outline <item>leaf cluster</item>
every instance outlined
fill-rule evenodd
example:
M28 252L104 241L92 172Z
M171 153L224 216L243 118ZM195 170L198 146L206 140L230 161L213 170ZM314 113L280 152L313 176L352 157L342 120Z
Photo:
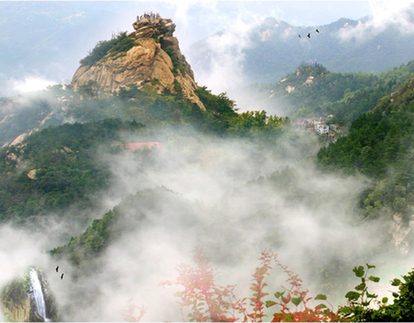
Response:
M191 321L235 321L240 319L244 322L262 322L267 315L265 310L274 306L279 306L280 310L273 314L272 321L336 321L340 318L322 302L327 302L327 296L320 294L313 298L308 296L309 291L302 289L302 280L285 266L280 263L276 254L271 251L263 251L259 258L261 266L255 268L250 289L253 292L251 296L240 299L233 294L234 286L230 285L223 287L215 285L214 278L215 273L203 251L197 248L194 254L194 266L182 264L178 268L178 278L174 281L163 282L162 285L181 285L184 289L174 295L180 298L179 304L184 318L184 309L189 307L188 316ZM272 267L273 262L283 269L284 273L288 275L289 288L284 288L284 292L275 292L275 301L263 299L270 294L264 290L269 285L264 281ZM321 303L313 308L308 304L312 299Z
M215 272L209 263L209 259L201 248L195 248L193 255L194 266L183 264L177 267L179 277L174 281L170 281L162 282L161 285L170 285L174 284L183 286L184 290L174 293L179 299L179 303L183 319L185 322L185 316L184 309L188 307L189 309L187 316L190 322L202 322L206 321L221 322L234 321L234 317L231 313L232 309L232 296L233 286L229 285L225 287L217 285L214 278Z
M364 312L370 308L372 301L376 300L379 295L369 293L367 283L370 281L376 283L380 282L380 278L372 275L368 276L368 271L376 266L366 264L366 269L362 266L355 267L353 271L356 277L360 278L360 284L356 285L354 291L347 292L345 296L348 301L348 306L340 308L338 312L345 318L350 318L356 321L360 321ZM387 298L383 298L382 302L385 303L389 300Z
M182 59L180 60L177 54L176 50L174 46L167 46L169 47L164 47L163 49L169 56L170 57L173 64L173 71L174 75L177 75L178 71L180 72L182 76L185 76L187 74L187 70L183 63L186 60Z
M232 137L244 138L248 138L256 142L260 142L264 144L271 142L276 139L278 139L283 132L290 126L290 119L286 117L267 116L267 112L263 110L264 111L250 111L244 112L231 119L229 122L229 126L227 130L228 135Z
M355 267L353 270L356 276L360 279L360 284L356 285L354 291L349 291L345 296L348 301L348 305L342 307L338 310L338 314L343 318L347 318L353 321L386 322L413 322L414 316L412 309L414 305L414 270L402 276L403 280L396 278L391 281L391 286L398 287L398 291L392 293L394 299L392 304L388 304L388 297L383 297L381 301L377 300L378 295L374 294L368 292L368 282L374 283L378 283L381 278L373 276L368 276L368 271L376 266L368 265L366 269L362 266ZM372 307L374 301L377 308Z

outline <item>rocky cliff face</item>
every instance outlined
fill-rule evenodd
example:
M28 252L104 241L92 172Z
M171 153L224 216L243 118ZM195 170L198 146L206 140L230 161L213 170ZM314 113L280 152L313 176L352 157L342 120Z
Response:
M127 36L133 42L133 46L125 51L120 51L115 48L109 49L105 56L92 65L83 65L76 71L71 83L75 90L92 84L98 87L101 93L116 93L122 88L130 88L135 86L141 89L145 87L155 88L159 93L165 90L175 93L181 93L184 97L197 104L202 110L206 109L198 97L194 92L198 87L195 82L193 72L179 48L178 40L173 35L175 25L171 19L165 19L156 14L145 14L137 18L137 21L132 24L136 31Z
M33 294L33 287L30 282L29 273L27 272L21 279L17 279L11 282L1 291L0 299L1 309L4 316L7 321L18 322L44 322L46 319L39 314ZM46 315L49 321L59 321L59 318L55 301L49 290L47 282L40 271L36 270L40 281L42 292L44 296Z

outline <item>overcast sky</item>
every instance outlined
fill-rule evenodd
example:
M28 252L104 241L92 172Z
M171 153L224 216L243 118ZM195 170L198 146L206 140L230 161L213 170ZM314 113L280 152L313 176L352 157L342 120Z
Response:
M85 47L75 59L76 63L71 70L77 68L77 61L99 41L109 39L113 34L122 31L133 31L132 24L137 15L152 11L158 13L165 18L171 18L177 26L174 36L179 39L181 51L187 56L192 45L205 38L226 30L233 36L239 36L244 34L267 18L271 17L282 20L294 26L322 26L336 21L341 18L348 18L356 20L369 16L368 23L359 25L351 30L347 30L341 37L345 39L369 36L381 31L392 22L397 22L398 26L405 31L414 32L414 26L411 22L409 16L401 14L401 10L414 2L405 0L383 1L277 1L273 0L255 1L246 1L232 0L228 1L198 0L169 0L159 1L155 0L115 1L70 1L64 2L78 8L80 12L92 12L111 18L90 43L85 43ZM238 42L239 38L233 38L229 42ZM64 78L70 78L73 72L69 72ZM30 88L25 80L22 86ZM34 83L39 86L39 80L35 78ZM239 46L243 46L242 41Z
M341 18L348 18L356 20L369 16L377 16L381 20L398 12L403 8L414 2L413 0L383 1L277 1L273 0L257 1L245 1L181 0L153 1L141 1L137 0L124 5L112 1L114 11L121 11L125 8L135 8L132 10L128 9L131 15L137 12L148 11L158 12L164 17L172 18L177 25L176 35L180 40L181 45L184 49L192 43L222 30L234 24L235 19L245 26L261 22L264 18L272 17L282 20L296 26L319 26L331 23ZM132 29L130 19L124 19L119 24L120 30Z
M136 0L135 3L146 4L159 7L166 10L174 8L176 13L180 15L190 15L195 12L201 10L213 11L216 10L231 17L243 15L245 19L252 19L258 16L266 17L271 16L284 20L294 25L321 25L330 23L344 17L354 19L358 19L379 12L377 11L391 12L405 6L413 1L402 0L394 1L305 1L280 1L276 0L252 1L240 1L236 0L224 1L202 0L178 0L156 1L144 1Z

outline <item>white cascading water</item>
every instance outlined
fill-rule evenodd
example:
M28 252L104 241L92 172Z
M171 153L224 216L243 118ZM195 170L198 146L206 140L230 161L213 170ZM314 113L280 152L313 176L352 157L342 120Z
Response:
M37 311L39 315L43 317L45 322L50 321L46 316L46 305L42 289L41 283L39 279L37 271L33 268L31 268L30 273L30 278L33 291L33 297L35 301Z

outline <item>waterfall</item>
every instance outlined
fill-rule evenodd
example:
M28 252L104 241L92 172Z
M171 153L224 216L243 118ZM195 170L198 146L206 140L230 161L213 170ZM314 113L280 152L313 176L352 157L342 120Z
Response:
M34 268L30 268L30 278L31 284L33 291L33 296L38 314L43 318L45 322L50 321L46 316L46 305L43 293L42 286L37 272Z

